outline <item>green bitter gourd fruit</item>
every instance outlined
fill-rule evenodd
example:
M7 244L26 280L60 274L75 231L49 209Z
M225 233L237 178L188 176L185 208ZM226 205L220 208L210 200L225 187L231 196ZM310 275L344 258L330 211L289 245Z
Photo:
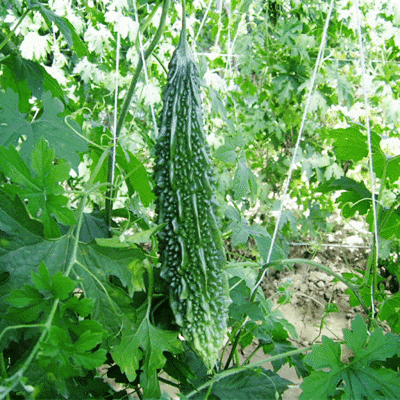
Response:
M214 190L213 170L203 127L199 78L199 71L186 39L186 33L183 27L178 45L169 64L168 81L163 93L163 107L160 130L155 147L156 158L154 172L156 203L159 224L167 225L159 235L159 245L161 268L161 276L169 282L170 304L182 333L191 346L203 360L209 371L214 367L227 330L228 307L230 302L227 276L225 270L226 261L223 244L214 214L216 204Z

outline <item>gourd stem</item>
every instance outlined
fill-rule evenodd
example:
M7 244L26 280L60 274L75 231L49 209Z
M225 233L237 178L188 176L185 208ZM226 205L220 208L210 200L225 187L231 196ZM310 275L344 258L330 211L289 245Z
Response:
M131 102L138 79L143 66L143 62L142 57L139 57L138 63L135 70L127 93L124 99L120 115L118 119L115 135L118 140L129 106ZM144 54L145 61L151 54L160 39L165 27L167 15L171 0L164 0L163 8L159 26L157 31L150 45ZM108 226L111 226L111 214L113 202L113 191L112 188L106 193L105 217L105 221ZM112 170L111 166L113 155L116 151L116 147L112 147L109 159L109 165L107 178L107 182L112 183Z
M184 0L182 0L182 33L180 33L185 35L186 38L186 1Z

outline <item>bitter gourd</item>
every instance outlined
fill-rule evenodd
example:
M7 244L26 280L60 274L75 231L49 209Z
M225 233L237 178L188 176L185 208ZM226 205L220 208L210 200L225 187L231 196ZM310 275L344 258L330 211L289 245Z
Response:
M209 371L214 367L227 329L228 306L230 302L227 276L225 270L226 261L223 244L215 216L215 200L213 170L203 127L199 78L199 71L186 39L186 33L183 27L178 45L169 64L168 81L163 93L163 106L160 129L155 148L155 159L154 176L158 224L167 224L159 235L159 245L161 268L161 276L169 282L170 304L182 333L191 346L203 360Z

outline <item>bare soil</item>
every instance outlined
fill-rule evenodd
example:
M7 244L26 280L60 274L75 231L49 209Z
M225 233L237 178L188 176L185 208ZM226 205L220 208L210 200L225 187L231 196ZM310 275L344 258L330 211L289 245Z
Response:
M348 289L342 282L334 282L334 277L312 266L305 264L295 264L292 270L277 271L266 277L262 285L266 297L271 299L290 323L294 325L299 336L297 340L291 340L299 349L316 343L320 343L323 335L335 339L343 339L343 328L350 328L350 323L357 312L363 313L360 307L350 308L349 295L344 292ZM288 258L294 258L311 259L330 268L336 273L350 272L356 269L364 270L368 255L365 249L353 248L327 247L315 254L308 246L293 246ZM301 380L297 376L294 368L289 368L286 364L278 373L283 377L292 381L293 385L283 394L283 400L297 400L302 391L299 387ZM278 305L277 288L285 284L290 284L289 290L293 293L289 304ZM326 315L325 306L329 302L335 304L340 311ZM261 359L266 357L262 352L257 356ZM265 368L273 368L266 363ZM254 361L258 360L255 356Z

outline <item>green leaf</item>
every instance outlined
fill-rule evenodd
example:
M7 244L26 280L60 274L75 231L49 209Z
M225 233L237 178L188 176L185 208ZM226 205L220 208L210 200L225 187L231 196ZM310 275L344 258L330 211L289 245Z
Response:
M318 190L324 193L331 191L341 190L345 190L336 200L336 202L343 211L343 215L347 218L352 216L357 212L364 216L367 213L371 205L371 193L365 186L364 182L358 182L353 179L345 177L320 186Z
M249 236L248 227L247 222L245 218L241 218L239 221L235 221L230 224L230 229L232 229L232 234L231 243L233 247L235 247L241 244L247 244Z
M358 363L367 367L372 361L381 360L385 360L391 357L400 350L400 338L397 336L389 333L385 335L383 333L382 328L379 328L369 336L366 325L362 317L358 313L352 323L352 330L344 329L343 331L346 344L355 354L353 363ZM397 384L400 385L400 380Z
M31 126L27 120L23 118L18 109L18 95L10 89L7 89L6 93L0 92L0 145L7 147L11 146L16 147L21 136L31 134L32 130Z
M115 335L120 331L122 325L130 320L135 320L136 311L132 304L132 295L135 289L131 271L127 268L129 264L138 259L144 260L143 252L139 250L114 249L104 248L94 245L80 244L78 250L78 263L73 270L74 276L78 276L80 280L80 287L87 297L94 299L94 309L89 311L86 304L86 312L90 312L93 320L99 322L104 329ZM32 272L36 273L41 262L45 263L51 277L64 270L72 245L70 236L64 236L56 240L49 241L42 239L38 242L32 241L28 234L24 242L25 236L20 237L18 246L14 246L0 253L0 263L3 272L8 273L9 277L0 287L0 314L4 315L7 310L7 303L3 299L14 290L19 290L26 285L32 285ZM131 295L111 284L110 280L112 276L118 278L121 284L128 288ZM19 229L18 221L10 219L8 229L11 233ZM34 319L44 310L40 304L31 318L28 313L22 317ZM65 292L57 286L56 290L59 296L64 296L72 287L72 283ZM6 326L6 321L0 318L0 330ZM16 314L14 319L19 318Z
M146 290L146 286L144 280L144 274L146 269L145 265L141 262L137 260L134 260L128 267L132 274L132 285L135 291L144 291Z
M255 176L251 170L247 166L245 162L241 159L240 159L237 167L233 181L233 189L235 194L235 198L239 200L246 196L249 192L253 195L256 191L257 184Z
M271 237L267 231L265 231L264 235L255 235L254 237L256 241L258 249L259 249L261 257L265 263L268 258L269 251L272 242ZM288 251L282 248L279 244L275 243L271 256L270 261L274 261L287 258Z
M248 369L222 379L216 382L212 387L211 394L218 397L216 399L231 400L269 399L274 399L279 398L292 382L264 368L258 368L260 369L252 370ZM207 389L205 389L193 397L194 400L202 398Z
M5 308L4 297L16 289L18 290L26 285L32 285L32 272L36 271L41 262L45 263L50 275L54 275L65 262L65 258L69 248L69 238L65 237L54 241L45 241L42 237L40 242L32 243L29 237L24 243L24 237L22 237L18 248L12 248L0 255L0 265L2 265L2 270L10 273L10 277L6 283L0 286L0 314L5 313ZM9 222L16 224L16 221ZM14 228L10 226L10 231Z
M240 280L244 280L246 284L247 287L251 289L253 288L257 280L258 271L256 269L249 267L245 267L235 266L235 264L232 265L232 268L229 263L229 267L228 272L230 276L239 278Z
M52 287L51 285L49 272L48 271L44 262L42 261L39 266L39 275L32 271L32 281L37 289L40 290L46 290L50 291Z
M10 146L8 150L4 147L0 147L0 167L3 173L15 183L19 184L28 190L41 191L38 182L31 176L31 172L14 147Z
M325 313L329 314L330 313L340 312L340 310L338 306L336 304L332 303L327 303L325 306Z
M95 333L88 330L86 330L78 339L74 344L76 349L80 352L84 352L92 349L98 345L101 342L103 334L99 333Z
M42 97L44 110L42 116L32 123L32 133L29 134L26 141L21 145L21 156L26 162L30 157L30 155L36 144L42 136L47 140L51 148L55 149L57 157L66 160L72 167L77 172L80 161L79 153L87 152L87 146L86 141L79 136L65 123L64 116L61 116L64 110L62 103L57 98L53 98L50 92L46 92ZM69 124L79 133L82 134L79 126L75 121L69 120Z
M400 294L399 292L386 299L378 315L379 319L383 320L387 320L389 324L395 333L400 334Z
M65 378L75 376L80 376L83 372L82 368L87 369L92 369L100 366L105 362L106 356L106 349L100 349L93 352L92 349L102 342L102 335L88 330L83 333L76 342L72 342L71 338L66 330L56 326L52 326L47 340L41 344L41 350L38 355L38 362L40 367L47 371L51 372L59 378Z
M108 238L110 234L109 227L105 224L104 220L98 211L95 211L91 213L84 213L83 215L82 226L80 236L80 240L86 243L90 243L97 238Z
M318 370L326 368L330 368L330 372L321 372L323 371L312 372L310 376L305 378L301 386L303 393L300 395L299 400L304 400L313 396L316 398L323 400L327 399L335 393L337 384L341 378L340 370L343 369L343 364L341 361L340 344L335 342L331 339L323 336L322 340L322 344L313 349L312 353L307 354L304 361L315 369Z
M229 308L229 317L237 321L242 321L243 317L248 316L254 321L263 321L265 318L265 316L259 302L249 302L250 289L246 285L244 281L237 284L232 291L231 289L230 295L232 302Z
M8 97L10 90L18 94L19 99L18 103L18 107L21 112L28 112L33 106L28 102L32 95L41 100L44 92L50 91L53 97L56 97L66 105L66 98L59 84L46 70L43 66L34 61L23 58L16 54L11 55L2 62L6 66L5 73L0 78L3 87L8 89L5 96Z
M333 139L333 143L335 147L336 157L340 160L352 160L356 162L361 160L368 155L368 149L366 141L366 137L361 131L362 127L355 124L347 128L333 129L329 130L328 134L329 138Z
M4 65L2 73L0 77L0 86L5 90L6 94L2 93L1 92L0 97L10 98L10 103L9 108L5 102L4 106L0 106L0 110L10 111L10 113L4 113L3 117L8 115L12 121L13 120L18 123L14 132L18 132L18 126L22 123L29 125L28 121L23 119L23 117L19 115L18 111L26 113L29 112L32 106L29 101L32 95L31 90L29 89L27 80L19 81L13 70L12 65L11 68L6 65L6 61L10 62L12 58L16 58L16 55L7 57L5 60L0 60L0 64ZM13 129L13 124L3 122L2 127L5 131L6 127ZM3 145L8 145L11 143L3 143ZM12 96L16 99L11 101ZM2 103L1 99L0 103Z
M60 299L63 300L67 299L70 293L75 289L76 284L77 283L68 277L64 276L61 272L57 272L52 278L52 290L55 297Z
M38 290L30 286L25 285L23 289L15 290L11 292L7 299L8 302L15 307L20 308L31 306L34 306L39 304L43 301L43 297Z
M126 237L102 238L95 238L96 242L99 246L106 247L119 248L126 247L128 248L134 246L135 244L146 243L150 241L152 235L153 235L163 228L167 224L163 224L154 227L150 229L136 233Z
M394 238L398 238L400 235L400 217L399 210L394 210L396 211L391 210L383 209L380 218L381 221L384 221L381 226L379 230L379 235L383 238L388 240ZM371 232L374 223L373 214L370 209L370 211L366 219L370 226Z
M146 207L154 201L155 196L151 189L150 183L146 168L144 166L131 152L126 150L124 152L121 147L122 146L118 146L117 151L117 162L124 171L128 188L132 195L135 191L139 194L142 204Z
M145 258L145 256L142 249L138 247L132 248L112 248L104 247L94 244L88 245L80 245L80 253L82 257L82 262L92 274L101 280L107 282L108 280L105 276L112 275L117 276L123 285L128 288L130 296L134 291L132 274L129 268L132 262L140 261L141 263Z
M285 364L285 363L289 362L289 366L294 366L296 370L298 376L307 377L309 373L304 363L301 355L296 355L294 356L288 357L285 359L283 358L273 361L272 364L275 372L279 371ZM297 348L288 340L282 340L278 341L273 339L272 343L269 345L263 346L263 350L265 354L272 356L295 350Z
M317 371L306 377L301 385L303 392L298 400L308 399L314 397L323 400L327 400L334 395L339 381L343 380L344 399L353 400L365 399L372 400L382 399L393 400L397 399L400 388L400 375L392 370L384 368L376 369L371 366L373 362L386 360L400 351L400 337L389 333L384 336L380 327L369 335L365 323L359 314L352 322L352 330L343 329L347 347L353 351L354 355L347 364L342 362L340 344L324 336L322 345L314 348L312 352L306 355L304 361L318 371L329 367L330 372Z
M387 168L386 175L387 177L392 183L396 181L400 178L400 154L396 156L388 159L387 162Z
M163 369L167 374L178 381L182 384L186 386L189 380L196 379L196 376L189 366L179 357L175 356L168 352L165 353L167 361Z
M74 212L66 207L68 202L68 198L63 196L64 190L59 183L68 179L70 167L64 161L60 160L57 165L53 165L54 152L42 137L36 144L35 148L32 155L32 168L34 177L16 150L11 147L8 150L0 146L0 167L5 175L12 180L13 183L18 185L7 185L2 188L12 194L18 194L21 199L25 201L27 209L32 217L41 221L44 225L44 232L47 237L52 238L60 236L60 231L53 215L62 223L66 225L72 225L76 223Z
M86 245L80 244L78 258L79 262L74 270L81 279L80 287L84 290L85 295L96 300L95 307L92 314L92 318L99 322L108 332L116 335L120 330L122 325L127 324L136 318L136 312L132 305L132 295L135 290L134 279L131 272L128 267L134 260L143 260L144 256L142 251L138 249L116 249L101 247L94 244ZM110 277L117 277L122 285L128 289L128 293L110 283Z
M79 298L76 296L72 296L64 303L63 308L63 312L67 310L71 310L77 313L80 317L85 318L89 316L93 309L95 300L93 299L83 298Z
M19 248L25 245L32 245L42 241L44 236L42 223L36 220L31 219L21 199L17 196L12 199L4 193L0 191L0 256L5 253Z
M214 153L214 156L224 162L229 163L233 163L236 161L237 157L236 149L238 146L238 144L236 140L232 140L231 138L227 137L224 144L218 147Z
M81 58L87 53L86 47L76 32L73 26L66 18L56 15L53 11L48 9L44 5L40 4L38 9L46 21L50 29L52 29L52 22L59 28L68 44L69 48L75 50L78 56Z
M178 332L174 332L162 330L151 324L146 314L137 327L124 329L121 343L111 351L112 357L130 381L134 381L137 375L139 368L141 362L143 371L139 378L146 398L151 397L159 398L161 394L157 377L157 370L163 367L166 361L163 352L167 351L176 354L183 350L181 342L177 338Z
M213 112L217 115L220 114L224 120L230 132L235 132L235 128L232 121L228 116L227 111L220 97L219 93L210 87L208 87L211 99Z

